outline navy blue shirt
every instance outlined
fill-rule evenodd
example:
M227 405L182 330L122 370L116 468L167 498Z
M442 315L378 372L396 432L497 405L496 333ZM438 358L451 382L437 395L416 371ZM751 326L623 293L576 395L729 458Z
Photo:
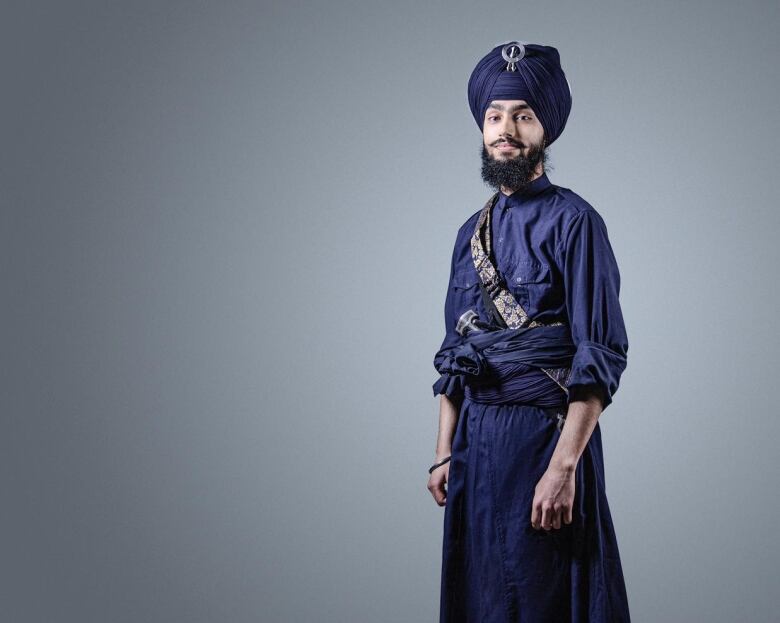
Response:
M606 225L597 211L581 197L569 189L554 185L545 173L511 195L500 194L491 214L491 231L494 260L509 289L531 318L546 323L561 320L568 323L577 351L573 359L569 386L569 401L580 398L588 392L598 389L606 408L611 402L626 364L628 342L619 301L620 277L616 260L608 238ZM474 309L482 320L487 319L471 254L470 242L481 210L477 210L459 229L453 252L449 284L445 304L445 336L441 348L453 346L461 339L455 330L458 318L467 310ZM533 368L524 373L538 377L537 382L555 384L541 369Z

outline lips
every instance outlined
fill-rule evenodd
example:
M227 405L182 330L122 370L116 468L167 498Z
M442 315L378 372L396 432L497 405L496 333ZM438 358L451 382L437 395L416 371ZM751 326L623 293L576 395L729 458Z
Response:
M510 143L500 143L495 147L500 150L505 151L516 149L520 148Z

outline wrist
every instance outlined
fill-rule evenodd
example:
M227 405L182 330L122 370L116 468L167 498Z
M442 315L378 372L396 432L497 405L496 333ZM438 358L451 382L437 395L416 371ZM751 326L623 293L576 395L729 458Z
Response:
M567 456L554 457L551 460L549 466L550 468L563 473L573 473L576 469L579 457Z
M449 449L445 449L440 451L436 450L434 462L438 462L450 456L451 456L451 450Z

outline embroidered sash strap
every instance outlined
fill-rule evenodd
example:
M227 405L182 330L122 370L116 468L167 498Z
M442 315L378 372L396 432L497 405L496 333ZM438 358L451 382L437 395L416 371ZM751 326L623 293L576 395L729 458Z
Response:
M544 326L552 326L565 325L564 322L543 323L530 319L527 313L506 287L505 282L490 258L491 252L491 211L499 197L499 192L496 192L487 202L480 213L474 233L471 239L471 252L475 268L488 295L508 328L517 329ZM572 368L541 368L568 395L568 382Z

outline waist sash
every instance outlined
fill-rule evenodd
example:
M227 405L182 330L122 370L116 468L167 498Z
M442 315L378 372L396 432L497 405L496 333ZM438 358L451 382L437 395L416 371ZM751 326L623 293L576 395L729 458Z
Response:
M518 378L518 372L528 368L559 369L569 366L576 351L567 326L562 324L514 329L510 328L470 333L456 347L440 350L434 358L434 365L441 375L433 386L434 395L439 393L448 394L464 392L479 402L495 403L512 402L528 402L544 406L551 406L563 403L561 391L552 396L548 390L536 396L520 383L511 381Z

